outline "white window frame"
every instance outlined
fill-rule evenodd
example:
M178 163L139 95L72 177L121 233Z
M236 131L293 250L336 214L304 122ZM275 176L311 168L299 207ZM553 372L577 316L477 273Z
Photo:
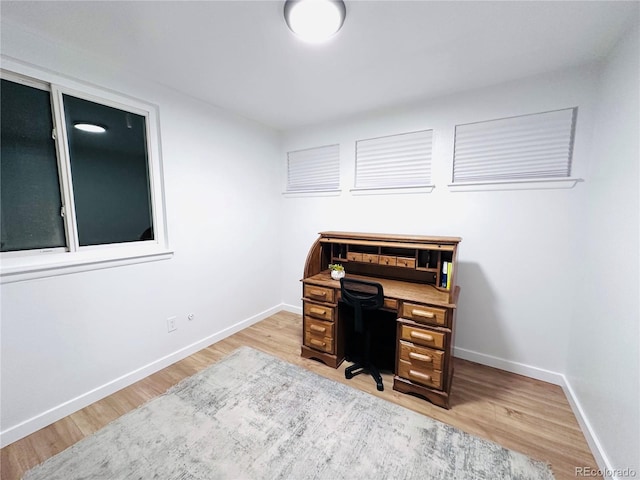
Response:
M578 106L553 110L526 114L496 119L486 120L456 125L454 140L454 151L451 169L451 182L449 188L451 192L470 191L497 190L567 189L575 187L576 183L581 182L582 178L570 177L573 169L573 154L575 147L575 136ZM500 122L504 123L509 121L530 118L535 121L535 116L543 120L545 115L559 114L561 112L571 112L571 127L568 139L569 144L568 157L566 161L567 175L535 176L536 175L525 176L516 174L511 178L496 178L476 179L465 181L455 180L457 137L459 127L476 126L486 125L491 128L490 124ZM511 165L517 167L517 162ZM531 129L532 134L536 131Z
M286 181L285 190L283 194L287 197L306 196L327 196L338 195L341 193L340 186L340 168L341 164L340 149L340 144L330 144L310 148L294 150L287 152L286 173ZM303 166L300 171L308 170L306 173L311 181L309 186L302 188L296 188L291 184L292 162L300 161L302 159L294 157L306 155L311 162L317 162L310 168ZM319 177L330 175L335 176L335 187L325 188L313 183L315 174ZM325 153L325 152L331 149L335 149L336 158L331 158L331 163L327 164L325 168L318 169L318 162Z
M173 253L169 248L166 220L162 164L159 131L159 114L157 106L138 99L110 91L76 80L7 59L2 56L2 78L43 90L43 85L49 86L53 106L53 119L56 136L56 148L62 200L65 211L65 228L67 247L8 252L0 253L0 283L8 283L77 272L166 259L171 258ZM73 193L66 127L62 113L64 108L62 98L64 94L145 116L150 192L154 230L154 240L102 245L79 246Z
M433 154L433 146L434 132L432 128L365 139L357 140L355 147L355 160L354 187L350 189L351 193L356 195L387 194L431 193L434 188L432 176ZM394 182L392 176L387 178L391 178L388 184L359 186L358 170L360 161L376 163L382 177L384 171L392 171L398 164L403 168L413 168L415 174L420 173L420 169L416 169L412 162L403 162L401 157L410 155L415 159L419 155L424 155L428 169L428 181L408 185ZM429 135L429 150L423 152L416 148L407 153L403 141L425 134ZM368 157L360 157L359 152L359 146L373 146L381 141L385 142L385 146L380 148L376 153L369 152ZM372 159L371 154L375 156L377 160Z

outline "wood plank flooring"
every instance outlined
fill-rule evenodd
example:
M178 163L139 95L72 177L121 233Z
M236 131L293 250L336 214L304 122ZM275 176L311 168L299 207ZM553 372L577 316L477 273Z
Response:
M287 312L279 312L271 317L225 339L61 420L3 448L0 452L0 477L4 480L20 479L24 472L96 431L115 419L160 394L176 383L216 362L240 346L247 345L263 351L337 381L370 393L458 428L462 430L549 463L557 480L576 479L575 467L589 467L597 470L597 466L563 392L560 387L459 359L455 359L455 369L451 400L452 409L445 410L416 397L399 393L392 389L392 374L383 374L385 390L378 393L372 378L362 375L346 381L344 377L345 364L336 370L318 362L300 357L302 323L300 315Z

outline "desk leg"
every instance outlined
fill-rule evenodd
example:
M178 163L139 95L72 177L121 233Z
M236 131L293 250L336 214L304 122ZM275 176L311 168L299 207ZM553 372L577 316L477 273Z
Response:
M450 409L449 400L449 392L430 389L413 383L408 380L396 375L394 379L393 389L402 393L409 393L417 395L426 399L436 405L446 409Z
M301 349L301 355L303 358L312 359L320 361L333 368L338 368L344 360L344 357L339 357L312 349L302 344Z

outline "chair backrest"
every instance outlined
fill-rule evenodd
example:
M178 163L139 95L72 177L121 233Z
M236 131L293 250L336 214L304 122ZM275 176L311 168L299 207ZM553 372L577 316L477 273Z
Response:
M354 308L355 330L359 332L363 332L362 315L362 310L370 310L379 309L384 304L384 297L383 288L381 284L373 282L343 277L340 281L342 301Z

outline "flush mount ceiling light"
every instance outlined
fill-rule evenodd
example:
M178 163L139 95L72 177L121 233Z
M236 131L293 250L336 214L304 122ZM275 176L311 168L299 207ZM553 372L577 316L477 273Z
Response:
M94 124L86 123L75 123L73 127L82 131L93 133L102 133L106 132L106 128L102 126Z
M286 0L284 7L284 15L286 23L292 32L305 41L312 43L319 43L327 40L339 31L344 22L346 14L346 8L343 0Z

